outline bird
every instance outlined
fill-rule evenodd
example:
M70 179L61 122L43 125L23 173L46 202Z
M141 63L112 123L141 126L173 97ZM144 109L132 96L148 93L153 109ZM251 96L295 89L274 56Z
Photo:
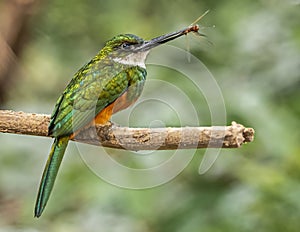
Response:
M34 216L38 218L41 216L49 199L61 163L69 141L83 128L89 125L98 124L104 124L109 121L112 115L132 105L138 98L141 95L146 78L147 73L145 63L146 57L151 49L167 42L175 39L190 32L198 32L200 26L196 25L190 25L190 26L178 31L162 35L149 40L145 40L133 34L120 34L107 41L102 49L92 59L76 72L74 76L58 99L53 111L48 128L48 135L54 138L54 140L41 178L34 210Z

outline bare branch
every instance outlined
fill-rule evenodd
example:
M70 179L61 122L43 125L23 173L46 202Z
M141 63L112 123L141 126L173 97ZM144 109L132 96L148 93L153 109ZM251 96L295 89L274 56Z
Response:
M245 143L253 141L254 137L254 129L250 128L245 128L243 125L232 122L231 126L194 127L164 128L137 128L121 127L110 122L104 125L97 125L93 127L86 128L79 132L74 139L75 141L89 144L120 149L135 150L161 150L180 149L203 148L237 148ZM0 132L7 133L21 134L41 136L47 136L48 132L48 126L50 119L50 115L8 111L10 110L0 110Z

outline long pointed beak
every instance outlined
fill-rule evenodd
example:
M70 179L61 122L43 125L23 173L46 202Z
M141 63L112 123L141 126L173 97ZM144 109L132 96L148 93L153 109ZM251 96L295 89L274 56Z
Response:
M170 41L187 34L191 32L198 32L199 28L199 26L197 25L194 25L190 26L181 30L163 35L144 42L144 43L140 48L139 46L139 50L146 51L151 49L161 44L163 44Z

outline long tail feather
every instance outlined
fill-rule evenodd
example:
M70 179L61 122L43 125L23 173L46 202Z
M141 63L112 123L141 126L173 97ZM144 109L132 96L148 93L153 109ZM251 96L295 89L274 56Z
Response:
M47 161L41 180L37 197L35 208L34 216L36 217L40 217L46 205L52 190L58 171L67 146L68 145L69 137L61 137L59 138L55 138L54 142L51 148L50 154Z

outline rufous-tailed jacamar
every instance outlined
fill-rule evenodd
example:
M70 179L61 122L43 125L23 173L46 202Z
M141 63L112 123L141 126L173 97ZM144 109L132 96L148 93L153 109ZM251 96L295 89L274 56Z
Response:
M112 114L126 108L135 102L142 92L146 76L145 60L150 49L186 34L192 31L198 32L199 27L195 25L183 29L179 31L160 36L148 41L145 41L139 37L131 34L121 34L109 40L96 56L79 70L67 86L62 94L58 99L52 115L48 130L48 135L55 138L41 179L35 207L35 217L40 217L46 205L53 187L57 173L69 141L77 131L91 123L100 124L104 124L110 119Z

